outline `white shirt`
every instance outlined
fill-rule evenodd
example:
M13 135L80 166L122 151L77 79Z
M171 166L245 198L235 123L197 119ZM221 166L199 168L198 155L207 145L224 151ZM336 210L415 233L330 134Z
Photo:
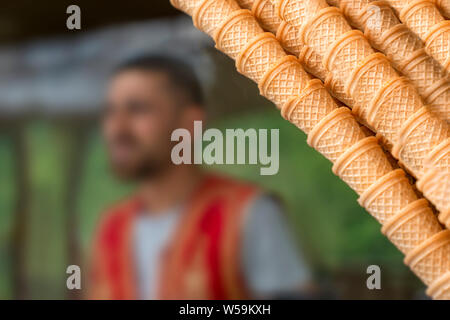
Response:
M290 231L284 218L282 210L278 203L268 196L263 196L254 200L249 213L249 217L244 228L243 241L241 256L242 269L247 286L255 296L269 296L279 293L284 293L297 290L302 284L306 284L310 279L310 274L290 236ZM139 216L134 231L135 256L137 268L139 295L140 299L155 299L159 285L158 279L161 254L168 244L176 227L183 210L182 205L164 213L152 214L144 213Z

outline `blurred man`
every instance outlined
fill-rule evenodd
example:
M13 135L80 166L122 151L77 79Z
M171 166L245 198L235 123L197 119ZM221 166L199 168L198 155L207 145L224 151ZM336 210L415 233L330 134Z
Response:
M171 150L175 143L171 141L171 133L178 128L185 128L193 134L194 121L205 119L204 101L199 83L191 68L178 61L163 57L152 56L136 59L125 64L116 71L110 82L103 125L103 130L113 170L121 179L138 182L138 187L134 195L111 208L103 217L96 235L90 297L102 299L216 299L273 298L283 295L298 295L309 281L309 274L299 257L291 239L279 204L254 186L227 178L205 173L199 167L192 165L174 165L171 160Z

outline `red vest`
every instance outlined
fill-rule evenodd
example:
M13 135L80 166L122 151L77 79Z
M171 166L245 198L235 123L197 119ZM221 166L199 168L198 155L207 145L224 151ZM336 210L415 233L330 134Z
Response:
M241 230L249 202L259 192L255 187L218 176L208 176L194 193L180 222L172 240L161 260L161 273L159 277L159 299L243 299L247 297L241 273L240 264ZM97 299L136 299L137 295L132 236L134 220L141 209L139 201L131 199L110 210L103 218L96 236L92 266L90 298Z

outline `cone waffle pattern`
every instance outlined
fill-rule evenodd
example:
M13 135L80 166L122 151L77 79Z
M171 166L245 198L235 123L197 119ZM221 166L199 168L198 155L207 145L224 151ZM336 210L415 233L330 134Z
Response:
M273 35L269 34L262 34L253 39L253 40L239 55L236 61L237 68L239 72L248 77L257 83L259 83L265 73L271 68L282 58L286 56L285 52Z
M371 193L376 193L376 197L365 206L381 223L387 221L388 228L386 232L390 239L402 252L406 253L440 230L440 226L425 200L417 200L416 194L410 187L409 180L403 176L398 179L390 179L389 186L379 186ZM389 34L387 38L390 42L391 53L398 57L398 64L403 63L399 53L411 54L423 48L421 41L413 34L400 24L396 28L402 32ZM406 99L412 102L412 108L404 114L398 117L400 124L404 123L415 111L421 108L420 97L412 91L411 87L405 85L405 81L399 79L391 84L391 89L385 88L382 93L393 103ZM346 96L343 81L337 81L329 74L326 82L333 90L335 94L340 92L341 99ZM430 68L437 71L436 62L421 64L411 58L410 69L405 69L408 75L418 71L414 68ZM432 86L439 72L426 71L428 77L424 81L423 87ZM285 36L280 39L288 39L289 47L296 49L295 33L291 31L291 36ZM385 203L392 203L392 212L385 211ZM431 295L438 299L445 297L441 292L440 297L436 294ZM403 214L395 215L405 206L410 209L401 210ZM393 121L386 117L385 124ZM400 127L391 135L394 137ZM418 76L410 78L420 79ZM376 110L381 111L379 105ZM419 52L418 57L423 59ZM297 54L295 50L289 50ZM379 198L380 204L376 202ZM379 98L384 96L379 94ZM397 181L392 184L392 180ZM398 197L399 193L403 197Z
M199 6L195 9L193 17L194 25L199 29L208 34L212 37L214 36L214 32L223 20L233 12L241 8L239 6L234 0L221 1L217 1L212 0L208 1L205 1Z
M300 2L295 3L295 2L281 0L271 1L276 4L276 8L277 12L281 19L293 25L301 25L309 20L317 12L321 9L325 8L328 6L325 0L315 1L309 4L308 3Z
M410 204L418 199L414 190L412 189L409 181L402 170L395 170L379 180L360 196L359 203L369 211L381 224L385 224L390 219L396 216L399 212ZM386 211L386 204L388 204Z
M373 40L372 43L376 44L380 51L384 52L394 65L401 69L400 66L404 63L405 59L410 56L415 52L420 49L424 47L423 42L415 34L411 32L409 28L402 24L399 24L388 30L384 32L382 37Z
M215 32L215 39L217 48L229 56L233 59L236 59L238 55L244 48L250 40L264 32L252 15L248 10L238 10L230 18L225 20L219 28ZM222 17L227 19L227 16Z
M327 78L328 72L324 67L322 63L322 57L316 53L313 49L300 43L299 38L299 30L291 25L283 21L280 25L278 30L276 34L277 38L285 49L289 52L298 57L303 66L308 72L312 74L316 77L323 81Z
M308 134L309 134L314 127L327 115L336 109L336 103L330 96L327 91L323 86L321 82L317 80L311 80L301 96L293 98L286 104L282 110L283 117L294 124L303 131ZM327 151L322 149L323 153Z
M404 7L414 0L387 0L387 1L394 10L397 16L398 16L400 12L403 8Z
M445 173L434 170L430 170L419 182L418 185L423 194L435 204L437 208L441 213L440 218L441 222L445 225L450 229L450 221L448 218L448 214L450 211L450 206L448 202L450 195L450 172Z
M427 294L437 300L450 300L450 272L448 272L448 273L444 275L437 280L431 285L427 291Z
M435 217L433 212L425 199L420 199L402 207L404 209L398 211L399 213L392 217L384 223L382 231L397 247L401 251L406 254L415 248L423 242L441 231L441 228Z
M308 82L311 79L301 66L297 59L293 56L286 56L269 72L263 78L259 86L261 94L273 102L280 110L285 103L293 97L300 95Z
M427 285L433 285L434 282L437 281L450 270L450 230L446 230L438 233L421 244L408 253L405 258L405 262L422 281Z
M310 48L306 46L304 46L302 51L300 53L299 58L302 63L305 67L306 70L312 74L313 74L318 78L324 81L329 73L324 67L322 63L322 57L318 55Z
M437 169L441 172L450 172L450 162L449 158L450 150L450 138L445 140L433 150L433 153L429 154L425 161L425 171L433 169Z
M318 124L310 134L308 138L308 143L328 159L332 162L336 162L343 153L358 142L366 137L366 134L361 130L359 125L352 115L349 109L344 107L336 110L331 113Z
M353 108L356 104L356 102L346 93L344 81L339 78L335 77L334 78L332 73L329 73L326 79L325 80L325 85L327 89L329 89L332 93L334 97L343 102L348 106L352 107ZM364 123L367 124L367 122Z
M446 121L450 123L450 91L448 88L450 84L447 78L445 69L425 51L424 45L420 38L400 22L392 9L387 2L381 1L371 2L367 0L340 0L339 3L347 17L352 23L365 32L366 37L370 40L372 45L390 58L394 66L410 79L415 86L425 102L434 113Z
M352 20L359 21L360 29L365 31L365 34L369 40L371 40L375 47L378 49L382 36L385 31L389 30L395 26L400 24L400 22L391 8L386 2L380 1L371 2L370 4L365 0L341 0L342 5L346 8L352 8L353 11L357 11L356 16L350 19ZM350 16L346 15L349 19ZM349 10L344 10L345 12Z
M446 139L448 134L448 124L430 112L423 116L427 118L424 123L434 123L438 132L431 133L432 129L425 125L416 131L421 137L410 131L400 139L400 131L412 115L424 106L421 98L410 82L398 87L396 83L402 79L397 77L398 81L390 79L394 73L390 67L381 73L385 83L377 90L366 93L368 97L363 100L371 102L363 106L357 103L355 112L362 119L382 137L388 147L403 151L394 154L413 175L420 177L423 173L423 162L428 153L432 151L434 146L442 140L441 133ZM302 19L308 21L294 26L301 30L300 38L318 53L324 56L323 63L328 70L333 73L333 77L345 84L345 92L355 100L359 98L356 93L359 85L351 82L358 78L355 75L367 59L375 53L363 34L358 31L353 30L345 32L349 25L343 27L342 20L338 16L343 14L336 8L324 8L308 19ZM314 8L316 0L283 0L299 7L310 3ZM426 130L420 134L419 130ZM405 138L407 134L410 138Z
M303 49L304 45L298 41L299 37L299 33L298 29L283 21L280 25L276 35L278 40L287 51L296 56L299 56Z
M443 65L446 70L450 72L450 59L449 52L450 30L450 21L446 20L436 26L431 30L426 39L424 39L428 52L438 61Z
M363 0L359 1L347 0L336 0L335 6L339 6L342 10L344 13L346 17L348 17L349 21L353 26L357 28L361 28L363 25L362 21L360 20L361 10L367 6L371 1L372 0Z
M313 48L318 54L324 56L328 50L331 43L335 42L340 36L352 30L343 16L340 10L336 8L330 7L322 10L317 19L310 20L302 30L302 34L300 36L306 44ZM343 48L343 50L348 50L349 54L346 56L341 56L347 59L355 59L359 60L364 51L369 51L369 54L373 53L373 49L365 42L357 42L357 40L348 47Z
M403 72L407 74L413 75L412 78L422 82L423 92L430 87L433 87L433 83L439 79L442 74L442 68L430 57L424 52L422 44L419 38L412 33L399 22L390 8L383 5L381 13L386 17L382 19L384 29L388 26L397 26L388 35L387 39L390 41L389 48L395 48L390 52L409 54L415 53L410 62L403 68ZM278 38L281 38L281 43L286 43L284 46L291 49L287 49L297 55L300 50L303 62L309 61L312 68L309 72L315 74L314 69L319 70L311 61L317 61L317 59L305 59L305 52L315 52L310 48L302 47L296 37L298 34L297 28L292 26L284 27L282 23L281 33L279 29ZM329 75L326 82L337 98L343 101L347 100L348 105L354 106L353 101L349 100L347 95L344 91L344 86L342 81L337 81ZM431 107L435 113L440 112L443 118L448 118L445 110L448 106L448 99L445 94L440 94L437 98L430 100L437 103ZM421 105L419 97L413 94L405 95L414 97L411 110L403 116L400 115L398 123L404 123ZM376 119L385 124L392 124L392 119L386 118ZM398 95L398 92L394 91L391 95L392 99L401 98L402 94ZM398 127L390 134L394 139L400 127ZM356 86L370 92L365 88L371 87L365 84ZM406 86L406 88L399 87L398 90L406 91L412 90ZM364 106L369 101L363 101L359 100L358 104ZM404 63L399 54L395 54L399 58L399 62ZM359 1L361 9L363 6L363 1ZM347 5L353 3L356 1L347 1ZM393 145L388 143L386 147L391 148ZM364 94L355 95L363 98ZM378 71L374 74L383 73L383 71ZM360 25L367 24L367 16L365 22ZM393 113L386 113L387 117ZM382 64L375 67L380 67L384 64ZM354 9L355 17L357 15ZM341 0L341 3L346 0Z
M442 4L440 8L447 7L449 1L442 1L436 0L436 3L428 0L412 0L407 1L399 0L388 0L387 2L394 8L401 21L406 25L422 39L426 45L428 51L445 69L450 70L450 22L445 20L438 8L436 4Z
M257 19L265 30L270 31L268 32L276 33L281 23L281 19L275 13L272 3L268 0L256 0L253 5L252 12Z
M448 138L450 134L449 126L435 117L431 116L431 111L424 107L415 114L402 129L400 135L398 152L394 150L394 154L398 153L398 157L404 161L404 165L412 172L415 172L419 179L424 173L423 161L419 161L419 159L425 159L433 150L435 146L437 146Z
M420 37L421 37L423 40L428 33L431 27L436 25L444 20L444 19L435 5L431 1L418 0L414 1L411 1L409 5L405 6L400 13L400 18L406 23L408 27Z
M348 149L344 155L340 157L338 161L334 163L333 171L353 189L359 194L361 194L377 181L380 178L392 171L392 166L382 150L379 146L375 137L368 137ZM366 165L371 162L371 165Z
M392 146L394 142L398 140L398 133L404 124L416 111L422 107L422 102L420 97L414 89L402 78L398 78L387 84L372 102L371 108L367 114L368 122L382 134L389 141L389 145ZM392 111L399 105L405 106L405 107L394 112Z
M375 53L367 58L359 68L355 69L349 81L348 94L353 97L355 97L355 102L359 109L358 115L362 118L366 118L369 110L367 108L372 100L375 92L377 92L388 82L399 76L391 66L390 63L385 56L378 53Z
M311 48L302 44L299 37L300 33L298 29L285 21L281 21L281 22L276 33L277 39L281 44L285 50L298 57L302 65L306 71L323 81L325 81L330 74L324 67L322 63L323 57L318 54ZM265 7L266 11L265 15L257 15L258 20L263 24L269 24L274 18L272 17L276 15L276 9L274 4L270 5L267 1ZM344 93L343 86L342 89L339 93L334 94L334 96L348 106L353 106L353 102L351 98Z
M171 4L178 9L191 16L194 14L195 8L196 10L199 6L203 1L204 0L170 0Z
M335 42L336 46L330 48L324 57L325 66L335 77L339 77L345 82L347 78L351 75L352 71L358 67L361 63L363 61L375 52L361 32L353 30L347 33L337 41ZM330 44L326 45L327 49Z
M272 96L281 106L281 114L309 134L307 141L334 162L333 171L338 175L362 197L365 197L370 213L378 211L380 221L393 217L417 200L414 190L405 177L403 187L393 187L391 182L395 173L404 171L393 169L391 163L375 137L367 137L366 131L361 128L348 109L338 107L319 80L310 80L300 66L299 62L286 55L277 59L276 63L268 67L258 82L263 94ZM400 239L396 245L406 247L399 242L411 243L410 247L416 246L408 252L407 261L416 274L436 291L440 293L442 278L450 269L445 263L439 263L436 259L447 253L446 246L448 235L439 228L433 231L433 222L429 222L426 231L423 238L419 238L408 236L418 223L410 223L408 228L395 228L402 231L403 236L392 237L392 239ZM248 11L237 11L223 19L225 19L215 31L216 46L234 59L239 59L236 64L241 67L253 48L258 47L258 42L267 41L268 35L256 27L248 16ZM285 70L294 70L296 82L291 89L284 87L280 92L272 85L273 81L291 79ZM433 219L428 214L416 213L425 222L428 218ZM373 189L369 196L364 196ZM185 9L185 5L179 7Z

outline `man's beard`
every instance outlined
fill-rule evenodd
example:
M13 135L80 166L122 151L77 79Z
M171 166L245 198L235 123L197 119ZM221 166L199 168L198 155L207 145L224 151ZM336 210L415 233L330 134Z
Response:
M160 150L158 151L149 151L151 150L144 151L138 145L134 140L128 137L122 137L123 140L115 143L123 143L131 147L128 152L135 155L126 161L122 161L115 159L112 153L109 154L111 167L112 167L113 171L118 178L125 181L137 182L151 178L153 178L165 172L171 165L170 150L168 150L163 147L154 150Z
M149 179L154 178L160 175L166 171L170 164L165 161L158 160L148 157L140 160L134 165L125 166L112 163L112 168L116 176L121 180L128 182L138 182Z
M119 179L129 182L137 182L154 178L168 170L173 164L171 157L171 153L172 145L159 144L152 147L138 142L132 135L122 134L114 139L108 147L110 163L113 171ZM128 157L123 158L123 153L128 154ZM122 147L122 160L119 151ZM116 158L114 155L116 152Z

